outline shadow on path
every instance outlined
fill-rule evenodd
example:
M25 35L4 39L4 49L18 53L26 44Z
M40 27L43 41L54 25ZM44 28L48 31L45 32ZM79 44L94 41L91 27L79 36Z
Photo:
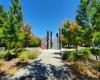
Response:
M29 73L30 74L24 75L18 78L18 76L16 76L16 80L72 80L70 79L71 75L71 71L68 67L64 68L63 66L59 66L49 65L50 64L46 65L42 63L41 64L41 60L37 60L39 61L36 61L30 64L26 67L23 69L27 69Z

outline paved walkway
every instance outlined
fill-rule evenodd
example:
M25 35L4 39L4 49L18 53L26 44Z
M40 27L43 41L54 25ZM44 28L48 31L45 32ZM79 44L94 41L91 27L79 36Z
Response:
M18 71L12 78L11 80L16 80L14 79L19 80L73 80L73 76L74 77L70 68L71 67L66 66L68 67L64 67L64 64L62 60L61 61L60 51L58 50L42 50L42 54L34 61L24 68L19 70Z
M42 54L38 57L38 60L41 60L42 63L49 64L57 66L62 66L63 64L62 59L61 61L60 50L42 50Z

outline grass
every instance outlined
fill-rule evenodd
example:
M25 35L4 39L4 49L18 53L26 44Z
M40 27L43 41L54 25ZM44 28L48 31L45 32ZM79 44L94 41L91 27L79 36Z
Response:
M72 70L76 73L78 73L84 76L84 77L87 76L95 79L99 79L100 77L100 73L99 72L95 70L90 67L87 66L83 63L78 62L74 62L71 67L72 67Z
M5 61L4 60L0 60L0 67L2 67L4 65Z
M5 57L7 53L5 50L0 50L0 59L6 58Z
M93 66L91 67L98 71L100 72L100 61L94 61L91 66Z
M90 50L88 49L82 49L77 52L75 51L68 51L63 54L62 58L63 60L76 61L80 60L87 61L88 61L90 57L92 54Z
M26 51L24 51L20 53L18 57L20 60L21 61L27 61L28 59L31 60L36 59L38 55L38 53L34 51L35 52Z
M20 61L27 61L28 59L28 53L24 52L20 53L18 57Z

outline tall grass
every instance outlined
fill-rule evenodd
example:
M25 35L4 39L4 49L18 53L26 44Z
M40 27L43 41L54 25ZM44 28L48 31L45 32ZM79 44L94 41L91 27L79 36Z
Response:
M37 58L38 54L37 52L24 51L22 52L18 55L18 57L21 61L25 61L29 59L32 60Z

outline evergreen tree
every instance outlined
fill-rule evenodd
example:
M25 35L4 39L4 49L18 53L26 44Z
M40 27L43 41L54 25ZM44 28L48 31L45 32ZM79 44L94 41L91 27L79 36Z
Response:
M0 46L2 46L3 42L3 33L4 21L4 10L2 5L0 5Z
M88 4L93 0L80 0L79 10L78 8L76 18L77 23L83 27L84 28L88 27L88 25L87 20L88 22L86 11Z
M3 14L4 12L3 7L4 6L0 5L0 28L3 27L3 22L4 24L3 19Z
M18 46L19 47L18 43L19 44L20 43L22 45L24 37L26 36L24 36L23 27L23 17L22 10L22 6L19 1L20 0L12 0L12 6L10 8L11 21L11 25L13 30L12 31L13 36L13 40L15 44L14 43L15 46L13 47L17 47Z
M100 31L100 0L95 0L97 1L94 0L93 5L94 8L95 6L96 10L96 14L94 16L93 20L94 30L99 31Z

